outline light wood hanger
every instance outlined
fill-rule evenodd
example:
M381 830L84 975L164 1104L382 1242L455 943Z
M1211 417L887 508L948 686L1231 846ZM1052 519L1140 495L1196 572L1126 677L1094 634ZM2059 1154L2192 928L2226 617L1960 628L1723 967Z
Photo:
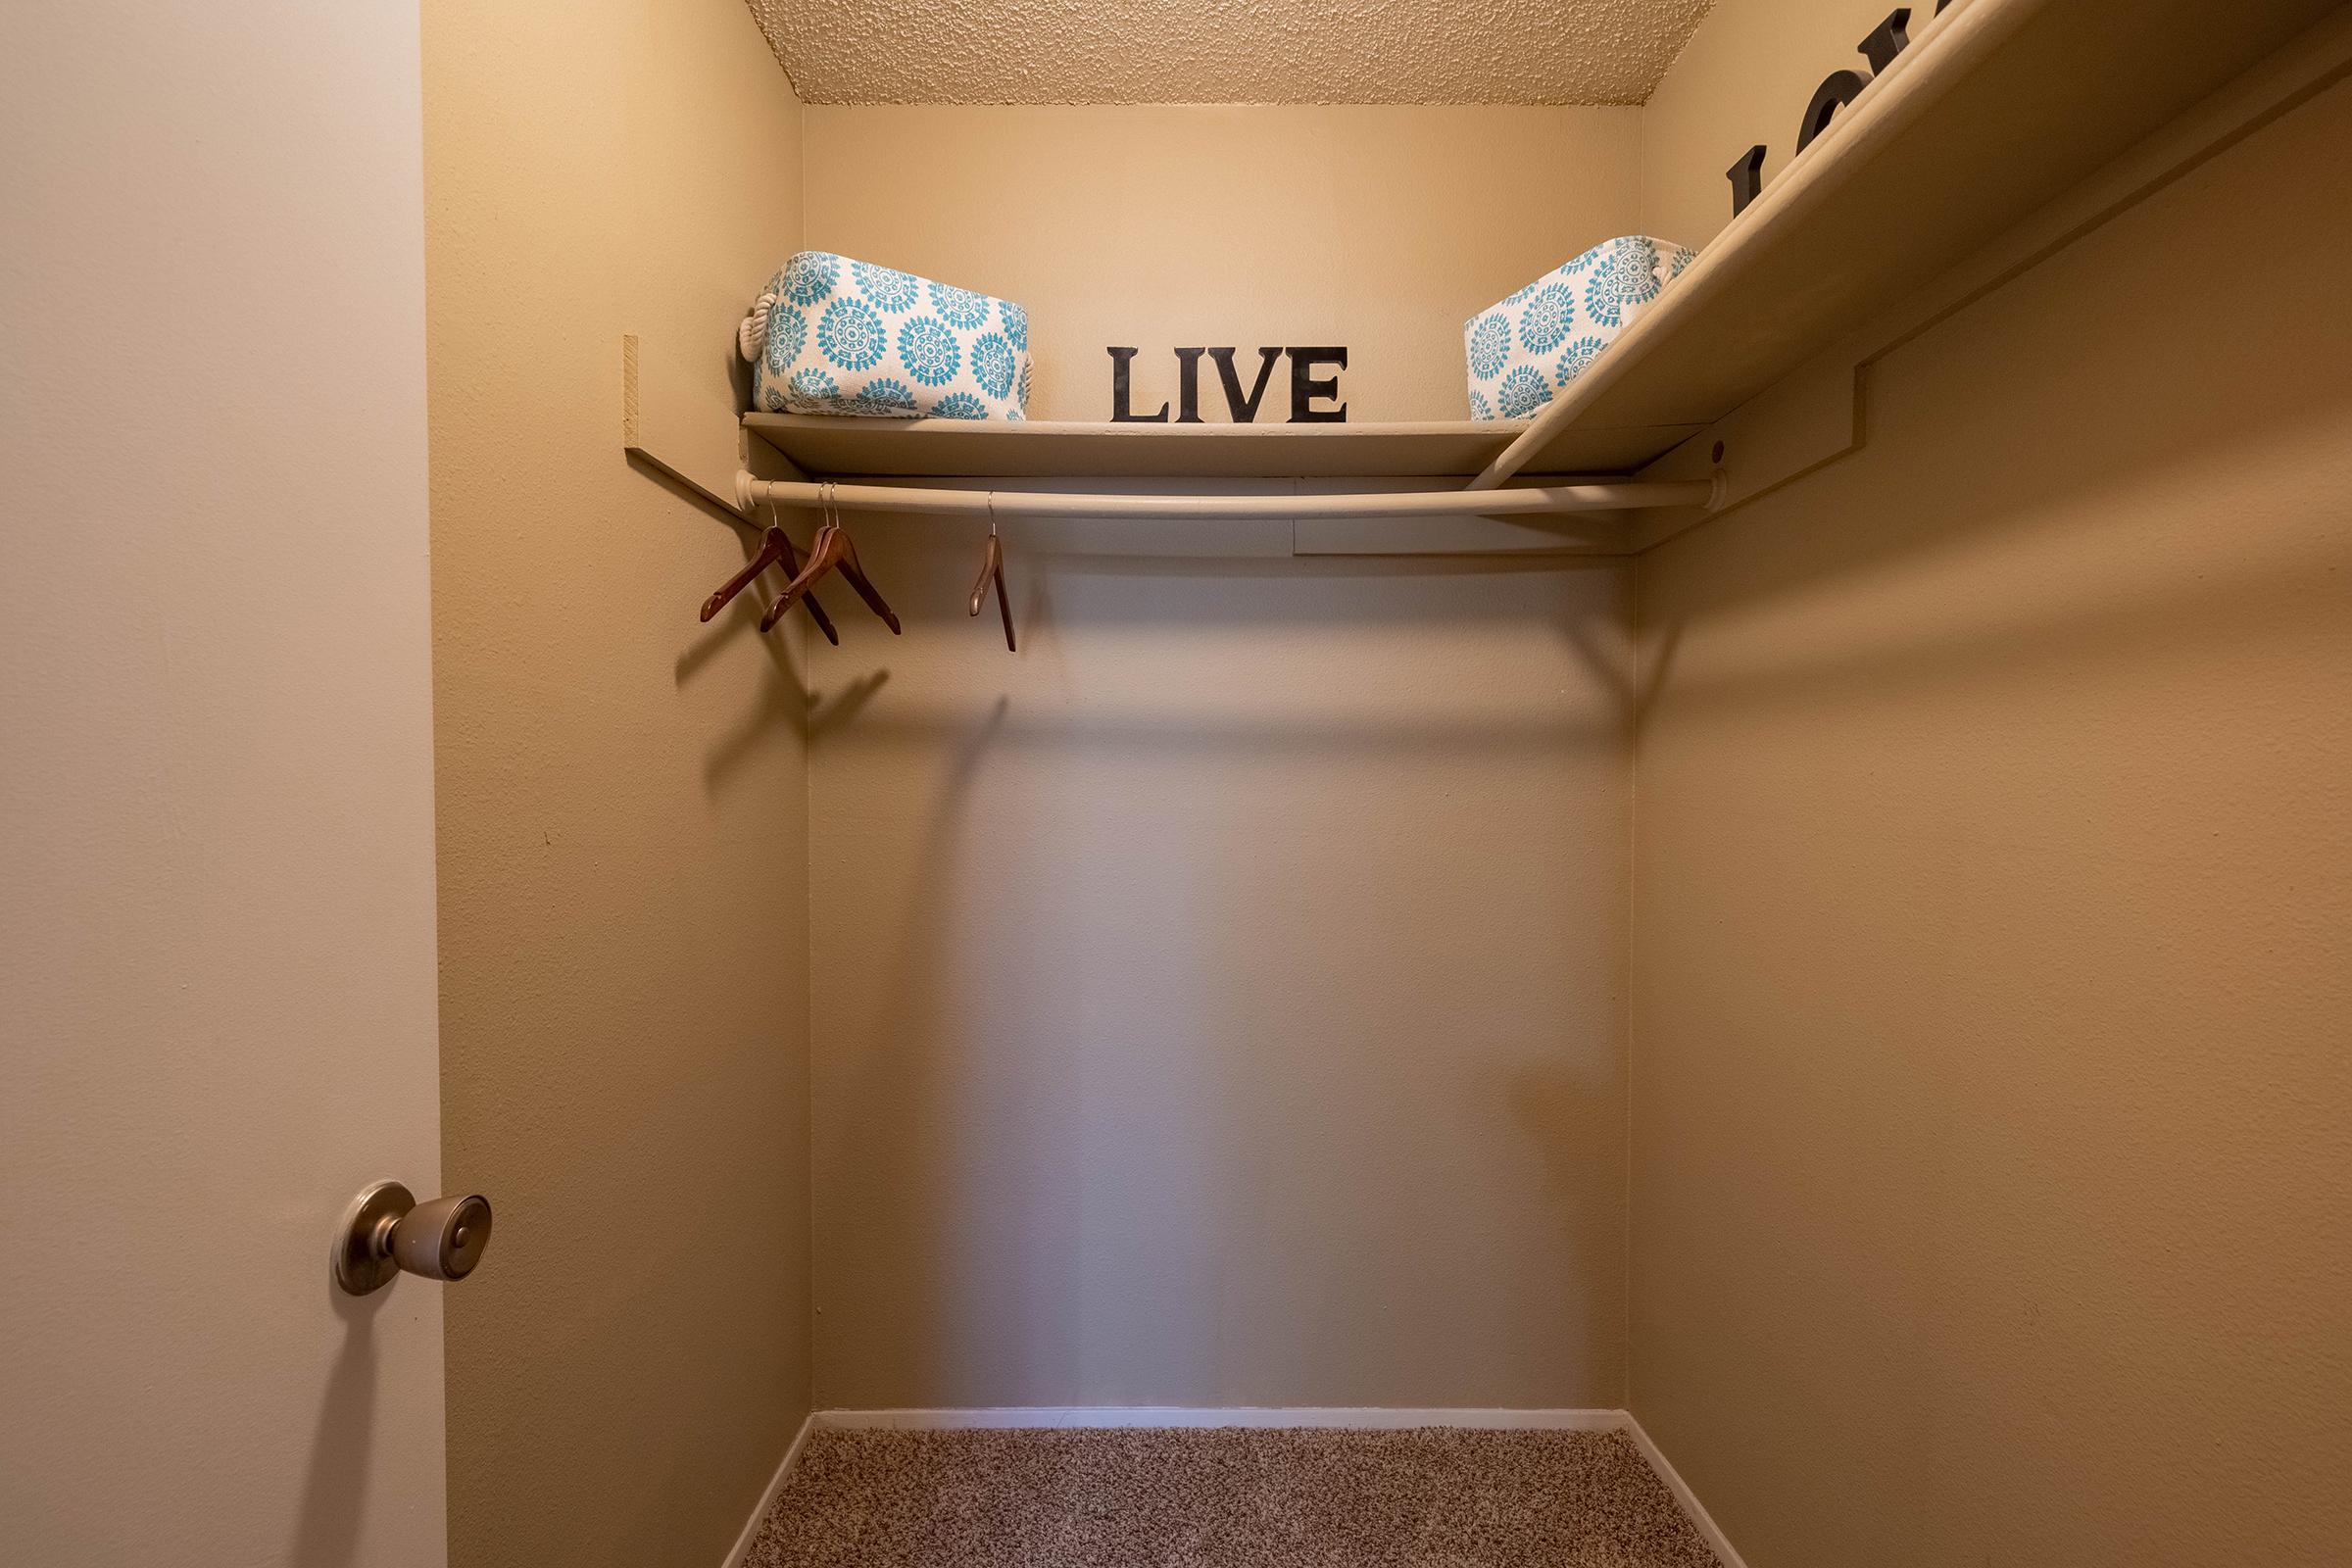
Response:
M1003 574L1003 552L994 516L992 497L990 528L985 543L982 568L972 590L969 601L969 614L976 617L993 583L1008 651L1017 652L1012 621Z
M828 519L813 543L806 564L766 613L760 626L765 632L827 572L837 569L873 612L887 624L895 635L903 633L900 620L863 572L852 540L833 515L829 483L826 487L825 511Z
M771 520L767 526L760 549L749 563L707 600L701 610L700 618L706 624L769 566L782 563L789 576L798 576L802 564L794 547L778 522ZM830 643L838 645L840 636L826 612L811 595L803 598L807 611ZM761 629L766 631L774 619L770 616L762 619Z

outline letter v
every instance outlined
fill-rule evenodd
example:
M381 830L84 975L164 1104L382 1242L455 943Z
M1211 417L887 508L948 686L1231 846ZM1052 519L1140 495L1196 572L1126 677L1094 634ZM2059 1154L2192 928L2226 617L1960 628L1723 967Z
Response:
M1234 363L1234 347L1210 348L1207 352L1216 366L1234 422L1245 423L1253 422L1275 366L1283 351L1281 347L1260 347L1263 359L1254 388L1245 402Z

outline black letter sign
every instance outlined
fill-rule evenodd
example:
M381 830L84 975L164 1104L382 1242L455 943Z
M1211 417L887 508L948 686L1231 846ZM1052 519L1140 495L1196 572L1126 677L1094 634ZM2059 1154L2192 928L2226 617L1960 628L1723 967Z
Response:
M1756 196L1760 189L1760 171L1767 149L1763 143L1754 146L1726 172L1733 187L1733 214L1736 218Z
M1313 409L1308 406L1314 398L1332 398L1338 395L1337 376L1315 378L1309 373L1312 367L1331 363L1343 370L1348 365L1348 350L1344 347L1292 347L1288 349L1292 362L1292 422L1346 422L1347 407L1344 403L1336 409Z
M1130 362L1138 351L1135 347L1109 347L1107 351L1113 360L1112 380L1113 403L1112 417L1113 422L1166 422L1169 416L1168 406L1164 401L1156 415L1139 416L1129 412L1130 394Z
M1199 362L1203 353L1215 363L1234 423L1254 423L1278 358L1286 352L1292 357L1291 422L1346 422L1348 406L1313 408L1316 399L1338 399L1337 375L1317 376L1312 373L1318 366L1348 367L1348 351L1344 345L1319 347L1261 347L1262 360L1254 385L1245 398L1234 364L1233 347L1179 347L1172 350L1179 362L1179 409L1174 423L1202 423L1199 403ZM1131 362L1139 351L1134 347L1105 347L1112 360L1112 421L1117 422L1169 422L1169 405L1165 402L1152 415L1131 412Z
M1261 347L1262 362L1253 388L1245 401L1234 363L1235 348L1230 347L1209 348L1209 356L1216 365L1234 422L1245 423L1253 422L1275 365L1282 351L1279 347Z
M1828 125L1836 112L1853 101L1877 74L1884 73L1910 44L1908 29L1911 8L1898 6L1856 47L1869 60L1869 74L1843 69L1825 78L1817 89L1800 122L1795 150L1801 153ZM1752 148L1726 172L1733 186L1733 216L1738 217L1759 192L1761 166L1766 149L1760 145ZM1936 13L1939 16L1950 0L1936 0Z
M1179 408L1176 422L1202 422L1199 411L1199 359L1206 351L1200 347L1181 347L1173 350L1180 363Z
M1874 75L1884 72L1909 43L1907 28L1910 13L1907 7L1893 10L1858 47L1869 61Z
M1796 140L1796 151L1800 153L1826 128L1836 111L1853 100L1867 84L1867 78L1852 70L1840 70L1824 78L1804 112Z

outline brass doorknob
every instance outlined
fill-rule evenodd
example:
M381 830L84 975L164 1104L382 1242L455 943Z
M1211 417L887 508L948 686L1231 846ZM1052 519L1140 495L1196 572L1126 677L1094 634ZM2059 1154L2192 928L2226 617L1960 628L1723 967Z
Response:
M492 1211L487 1200L477 1195L440 1198L418 1204L405 1185L387 1180L367 1188L353 1200L336 1235L331 1261L336 1282L348 1295L365 1296L389 1284L402 1270L431 1279L455 1282L467 1276L477 1264L491 1235Z

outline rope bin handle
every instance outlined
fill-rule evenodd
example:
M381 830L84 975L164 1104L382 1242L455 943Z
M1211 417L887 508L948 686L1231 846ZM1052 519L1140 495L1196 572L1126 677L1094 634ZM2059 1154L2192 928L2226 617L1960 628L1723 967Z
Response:
M779 297L774 292L762 292L739 325L738 342L740 356L748 363L757 363L764 349L769 317Z

